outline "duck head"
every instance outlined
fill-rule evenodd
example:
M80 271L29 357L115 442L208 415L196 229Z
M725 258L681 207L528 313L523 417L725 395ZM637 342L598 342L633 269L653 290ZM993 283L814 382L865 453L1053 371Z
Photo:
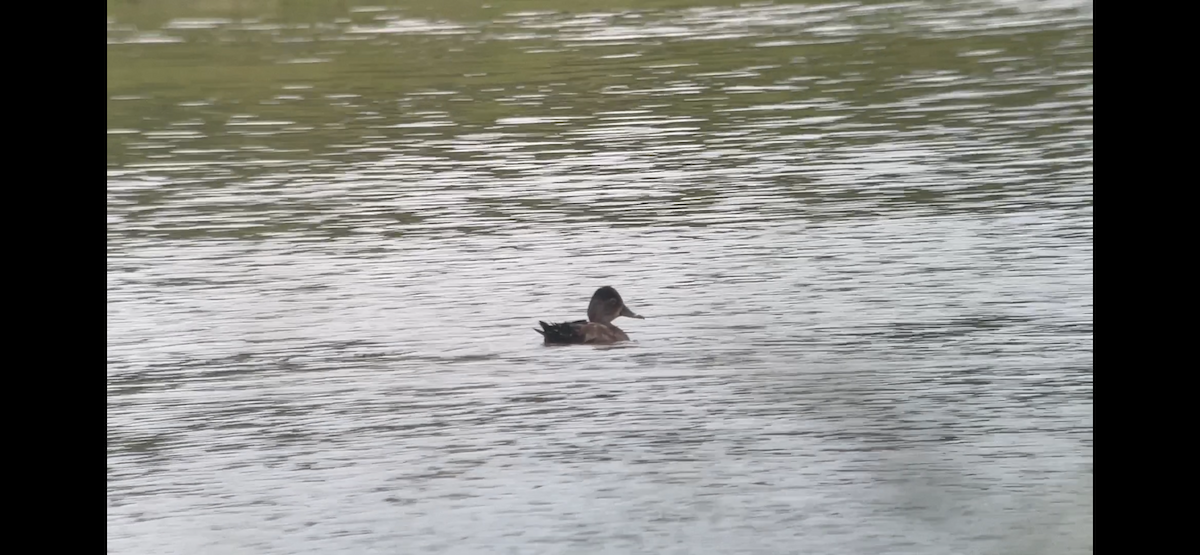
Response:
M605 286L598 289L591 298L587 313L589 321L607 324L621 316L640 319L645 319L630 310L624 303L618 292L612 286Z

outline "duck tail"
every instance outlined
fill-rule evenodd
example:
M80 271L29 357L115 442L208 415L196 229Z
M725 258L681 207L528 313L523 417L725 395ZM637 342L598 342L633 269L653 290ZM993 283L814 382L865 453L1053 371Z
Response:
M582 341L577 328L578 324L586 323L586 321L559 323L547 323L539 320L542 330L534 329L544 337L546 344L563 344L578 343Z

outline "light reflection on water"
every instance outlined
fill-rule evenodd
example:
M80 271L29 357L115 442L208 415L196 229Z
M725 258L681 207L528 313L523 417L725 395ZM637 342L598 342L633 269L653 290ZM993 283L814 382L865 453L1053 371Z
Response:
M1072 553L1092 551L1092 96L1090 4L1022 2L907 3L764 5L577 14L496 9L477 19L364 8L334 23L304 24L258 19L177 17L153 30L110 17L108 168L108 544L119 553L479 552L526 553ZM636 342L609 348L542 348L535 321L581 317L593 288L613 284L644 319L621 324ZM188 71L186 87L166 86L167 74L188 69L178 48L256 41L260 72L278 72L267 95L202 46L210 71Z

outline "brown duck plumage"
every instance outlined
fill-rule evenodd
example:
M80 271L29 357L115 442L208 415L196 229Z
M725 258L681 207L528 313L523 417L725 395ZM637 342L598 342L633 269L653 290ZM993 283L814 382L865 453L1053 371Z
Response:
M588 308L588 320L550 324L540 321L541 329L534 330L543 335L545 344L608 344L629 340L628 335L610 322L618 317L623 316L640 319L645 319L626 307L619 293L609 285L598 289L593 295Z

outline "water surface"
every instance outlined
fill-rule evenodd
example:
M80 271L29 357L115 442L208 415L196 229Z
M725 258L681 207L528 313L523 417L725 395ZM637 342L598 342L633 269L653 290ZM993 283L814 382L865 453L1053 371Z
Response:
M1009 1L757 3L598 0L570 7L533 1L367 4L109 2L107 83L108 549L114 553L995 553L1091 553L1092 505L1092 4ZM581 318L592 290L612 284L645 320L619 320L634 342L609 348L540 346L536 321Z

